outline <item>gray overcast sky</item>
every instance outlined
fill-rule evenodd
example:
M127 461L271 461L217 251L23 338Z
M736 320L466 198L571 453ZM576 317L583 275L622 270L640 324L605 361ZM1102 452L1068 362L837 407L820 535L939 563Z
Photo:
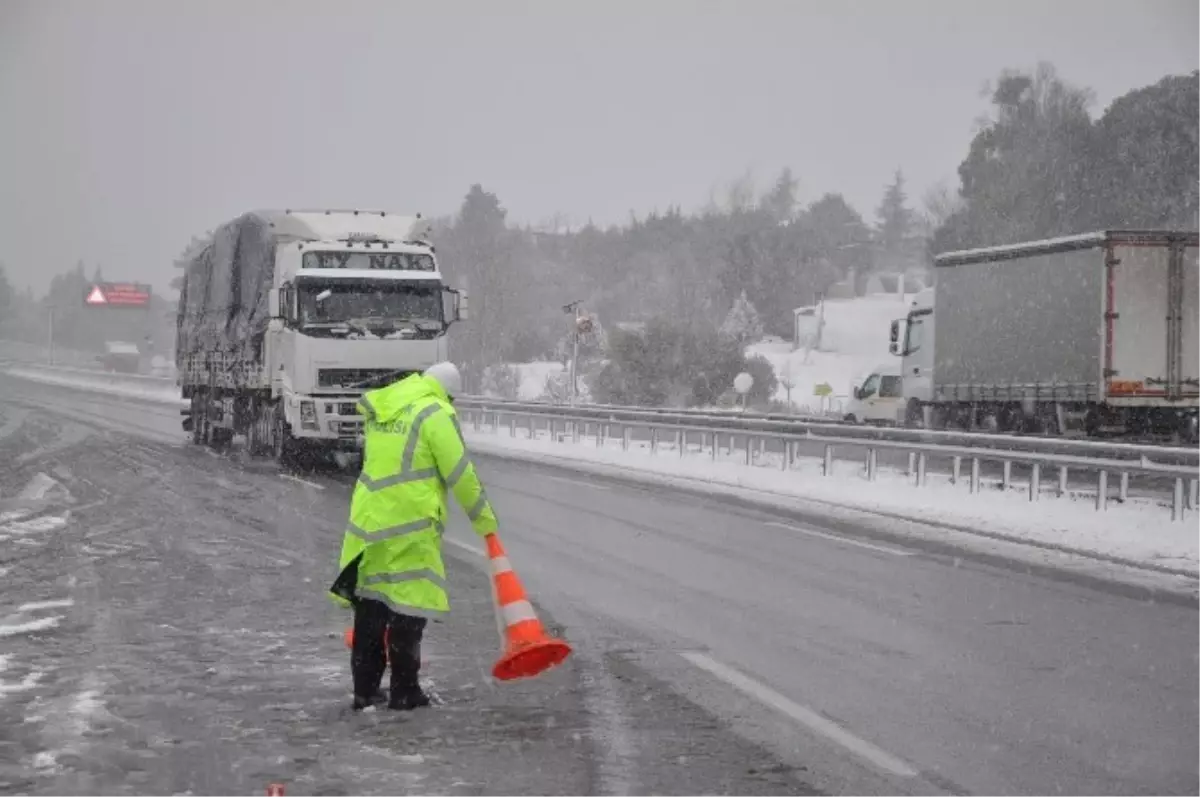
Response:
M559 210L575 221L619 222L677 202L690 210L749 168L763 184L788 164L799 177L804 201L839 190L869 219L895 167L905 169L914 203L928 185L954 177L985 103L979 90L1002 69L1051 60L1065 79L1096 91L1094 115L1127 90L1196 68L1199 60L1197 0L1009 0L1001 3L945 0L676 2L672 0L569 2L305 2L0 0L0 257L16 282L40 289L79 258L103 265L107 278L169 282L172 261L191 237L246 210L261 207L375 207L434 215L455 211L473 181L497 193L515 221L537 223Z

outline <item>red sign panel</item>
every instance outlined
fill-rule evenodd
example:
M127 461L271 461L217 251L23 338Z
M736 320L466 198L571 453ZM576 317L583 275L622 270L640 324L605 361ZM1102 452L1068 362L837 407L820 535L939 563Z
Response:
M85 295L84 304L90 307L120 307L145 308L149 307L151 301L152 289L149 285L133 283L114 283L104 282L91 285Z

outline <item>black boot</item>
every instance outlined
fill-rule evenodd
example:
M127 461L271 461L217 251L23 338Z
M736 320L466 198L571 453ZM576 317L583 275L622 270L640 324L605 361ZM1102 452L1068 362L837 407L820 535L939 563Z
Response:
M391 686L388 708L394 710L409 710L429 706L432 702L419 686L420 647L426 620L405 615L394 615L390 629L388 654L390 658L391 674L390 682Z
M386 665L386 655L383 637L391 615L390 609L380 602L368 599L361 599L355 609L354 638L351 654L351 665L354 687L353 710L358 711L383 701L380 686Z

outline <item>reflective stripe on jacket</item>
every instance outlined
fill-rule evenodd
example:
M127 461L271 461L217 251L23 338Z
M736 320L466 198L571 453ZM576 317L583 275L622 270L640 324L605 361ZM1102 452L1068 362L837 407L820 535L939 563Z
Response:
M365 417L363 467L354 491L339 564L342 575L331 590L335 600L346 605L357 596L379 600L401 613L418 616L436 615L449 610L441 543L448 512L446 493L450 488L480 536L497 531L497 520L468 455L455 412L439 383L417 374L362 396L357 409ZM340 586L350 580L347 568L357 562L353 595Z

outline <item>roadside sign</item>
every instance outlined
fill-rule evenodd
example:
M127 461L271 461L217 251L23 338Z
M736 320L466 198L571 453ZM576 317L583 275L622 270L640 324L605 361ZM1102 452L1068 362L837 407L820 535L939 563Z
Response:
M813 386L813 395L819 397L825 397L833 394L833 388L827 383L820 383Z
M95 307L148 308L151 302L152 290L150 285L135 283L121 283L104 282L91 284L85 295L84 302L85 306Z

